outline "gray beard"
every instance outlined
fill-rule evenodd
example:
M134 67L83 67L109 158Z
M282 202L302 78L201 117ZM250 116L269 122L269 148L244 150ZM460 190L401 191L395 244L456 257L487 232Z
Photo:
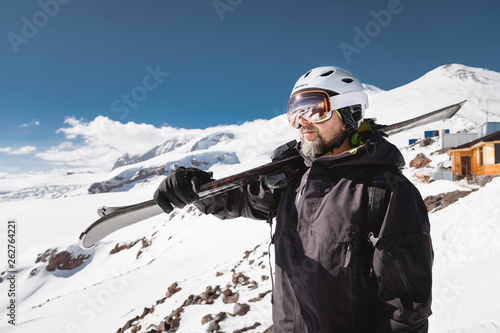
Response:
M305 141L305 140L301 142L301 153L305 156L312 160L313 160L324 154L325 145L324 142L320 136L319 135L312 141Z

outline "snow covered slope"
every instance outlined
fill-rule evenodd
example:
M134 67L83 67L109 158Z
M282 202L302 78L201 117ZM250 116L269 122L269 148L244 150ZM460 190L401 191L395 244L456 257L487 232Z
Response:
M17 222L16 326L9 325L8 296L7 250L0 251L0 300L0 331L5 332L118 332L149 332L162 326L178 326L177 332L205 332L218 326L225 332L264 332L271 324L271 275L268 255L270 227L264 222L241 219L221 221L189 207L136 224L110 235L88 252L77 247L79 233L97 218L96 209L101 205L118 206L149 200L163 176L154 173L113 192L88 194L89 186L121 177L131 179L161 167L166 172L176 165L195 165L213 171L216 177L223 177L267 162L274 147L298 137L282 115L272 119L186 132L186 136L173 135L141 154L132 154L113 170L101 173L51 173L22 178L3 175L0 184L8 192L0 197L0 220L5 222L0 230L0 245L8 240L6 222L14 217ZM366 116L378 118L380 123L391 123L434 110L465 99L469 101L457 117L440 124L432 124L389 138L401 148L407 164L421 152L431 159L429 167L418 169L408 167L403 171L416 185L424 197L455 191L471 193L449 206L430 214L435 255L434 278L434 313L431 317L431 332L500 332L500 269L497 264L500 259L500 204L500 178L495 179L482 188L441 180L428 183L423 180L448 159L448 155L436 153L440 147L438 141L424 147L408 147L408 138L423 136L423 130L449 128L453 131L477 127L485 117L483 110L487 105L493 113L500 97L493 92L500 90L500 73L455 64L441 67L402 87L389 91L366 85L371 105Z
M498 93L500 86L500 73L478 68L474 68L456 64L451 64L436 68L418 79L403 86L388 91L374 93L370 94L370 107L367 112L367 116L374 116L382 123L392 123L416 116L434 109L464 100L468 101L458 114L463 117L476 123L483 123L486 119L485 112L487 108L498 115L489 121L500 121L500 97Z

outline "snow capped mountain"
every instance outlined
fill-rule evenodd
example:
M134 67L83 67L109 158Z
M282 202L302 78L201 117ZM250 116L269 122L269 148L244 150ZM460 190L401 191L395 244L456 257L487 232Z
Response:
M131 156L127 152L117 160L113 166L112 170L125 165L134 164L172 151L184 145L193 138L190 136L185 136L183 137L177 137L171 138L167 140L161 144L151 149L144 154Z
M177 332L265 332L271 325L271 273L273 254L269 247L270 228L266 223L244 219L222 220L202 214L191 206L168 215L161 215L123 229L107 237L87 252L77 246L79 234L98 217L95 211L100 206L121 206L151 199L154 191L165 175L181 165L213 171L215 178L221 178L268 162L274 148L298 137L297 132L288 125L285 114L269 120L257 120L239 125L221 126L199 130L177 131L143 153L125 154L102 173L65 173L36 174L22 179L0 175L0 185L7 192L0 195L0 219L6 222L15 218L18 232L15 282L16 327L8 323L10 310L3 306L0 310L0 329L4 332L32 332L46 329L55 332L166 332L175 328ZM450 129L451 133L464 130L472 131L486 119L500 121L500 73L456 64L442 66L403 86L387 91L364 84L371 103L365 117L375 117L379 123L390 124L466 100L466 104L454 118L395 135L389 139L400 148L407 163L404 173L417 187L429 205L435 254L434 313L431 317L430 332L497 332L500 325L500 288L498 284L500 269L494 264L500 259L499 226L500 207L495 199L500 197L500 179L496 179L482 188L461 183L432 179L432 174L450 159L440 148L439 138L426 145L407 145L410 138L422 139L425 130ZM0 295L6 296L11 285L6 259L0 266ZM430 160L428 166L420 168L408 166L420 153ZM0 244L8 239L7 226L0 230ZM444 195L457 196L445 203Z
M383 123L388 123L402 120L406 118L415 116L427 111L462 101L467 100L463 108L457 114L476 124L484 123L486 117L485 112L487 108L494 115L489 121L500 121L500 97L497 92L500 88L500 73L478 68L474 68L456 64L439 67L429 72L420 78L403 86L379 94L370 94L370 107L367 112Z
M125 154L117 160L113 166L112 170L122 166L138 163L173 151L185 145L189 144L190 148L190 151L194 151L208 148L222 141L233 139L235 137L233 133L229 132L215 132L215 133L204 135L201 138L189 135L187 136L170 138L161 144L153 148L141 155L135 155L130 157L128 153Z
M432 76L436 75L450 78L454 80L456 79L461 81L466 82L470 81L483 84L488 84L492 80L499 79L498 73L484 69L480 68L473 68L462 65L456 64L447 64L449 65L444 65L433 71L425 75L424 77Z
M363 88L365 92L369 92L373 94L374 93L384 92L385 91L373 85L367 84L362 84Z
M182 165L199 167L203 169L226 170L219 176L227 176L229 170L235 170L246 163L248 155L258 155L257 159L251 157L247 160L265 163L273 149L291 139L297 138L297 133L287 125L285 116L281 115L270 121L257 121L236 126L220 126L203 130L176 130L171 137L166 137L163 143L152 147L142 154L124 154L110 167L111 171L107 173L91 174L81 174L80 180L74 174L69 177L59 174L56 180L49 178L52 183L47 183L44 177L29 175L17 188L10 178L0 177L0 188L16 188L0 195L0 200L45 197L51 197L51 190L57 186L57 195L80 195L82 186L86 185L89 193L98 193L104 191L124 191L158 176L169 174L171 166ZM467 102L453 119L430 124L430 129L449 129L451 134L461 131L476 132L476 128L485 122L487 116L490 121L500 121L500 74L492 71L455 64L440 66L418 79L403 86L387 91L382 90L372 85L364 84L365 90L369 96L370 104L365 116L371 118L376 118L378 123L390 124L423 114L467 99ZM406 132L392 136L390 140L399 147L408 145L408 139L422 137L423 129L417 128Z

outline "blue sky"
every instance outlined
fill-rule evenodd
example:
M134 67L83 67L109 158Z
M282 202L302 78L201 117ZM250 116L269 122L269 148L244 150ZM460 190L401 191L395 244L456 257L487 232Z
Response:
M221 124L235 124L259 118L270 119L283 109L296 78L311 68L324 65L334 65L348 69L365 82L387 90L408 83L440 65L454 63L500 71L500 19L500 1L444 0L335 1L253 0L167 0L161 1L103 0L1 0L0 5L0 99L1 120L0 143L0 172L17 172L51 168L37 154L58 146L68 139L60 128L69 127L67 119L90 122L100 115L121 123L133 122L187 128L204 128ZM84 144L85 136L77 135L74 144Z

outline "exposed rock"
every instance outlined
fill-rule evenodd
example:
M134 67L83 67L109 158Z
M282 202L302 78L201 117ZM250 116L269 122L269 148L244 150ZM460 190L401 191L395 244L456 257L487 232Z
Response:
M245 285L249 283L248 280L250 279L242 273L234 273L232 279L232 281L235 286L238 284Z
M195 304L201 304L202 298L203 300L202 296L191 294L193 295L188 296L188 299L184 301L183 306L187 306Z
M154 312L154 307L148 308L146 306L146 309L145 307L141 316L136 316L133 318L127 321L125 325L117 330L117 333L122 333L129 329L130 328L132 328L132 332L135 329L137 333L142 327L140 323L134 324L135 321L138 321L144 318L149 314Z
M267 294L271 292L271 290L268 290L268 291L261 293L260 293L258 297L254 298L249 300L249 302L256 302L262 300Z
M118 158L118 159L114 164L112 168L113 171L116 168L121 166L135 163L135 161L133 157L132 159L128 153L125 153L125 154Z
M145 161L152 158L172 151L184 145L192 139L192 137L189 136L185 137L174 137L151 149L145 153L141 155L137 155L131 156L127 153L121 156L114 164L112 170L121 166L134 164L140 162Z
M39 269L35 268L33 269L32 269L30 273L28 278L30 278L37 275L38 274L38 270ZM0 277L0 281L1 283L1 279Z
M136 241L129 243L120 245L119 243L116 244L114 248L110 251L110 254L115 254L123 250L132 248L132 247L136 245L140 240L136 240Z
M463 81L470 81L484 84L488 84L488 78L484 76L480 75L478 76L476 72L465 67L466 66L455 64L449 64L439 67L441 70L441 75L449 77L453 79L457 79Z
M184 308L181 306L175 310L166 318L165 319L165 325L166 331L164 332L174 332L179 328L181 317L180 315Z
M235 330L233 333L241 333L252 330L256 328L262 324L258 322L257 321L254 325L247 327L246 327L242 329Z
M416 171L413 176L417 179L418 179L419 182L430 184L433 180L430 174L423 172Z
M206 289L205 293L202 296L202 298L206 305L207 304L213 304L216 299L221 295L221 291L220 286L216 286L213 290L211 286L208 286Z
M73 257L72 253L66 251L62 251L50 257L49 262L46 267L46 271L55 271L56 269L63 270L70 270L78 267L84 263L84 261L91 257L90 253L86 255L80 254L76 257Z
M447 154L450 149L451 148L443 148L439 149L431 153L431 155L436 155Z
M246 304L244 304L236 303L233 311L233 315L236 316L243 316L247 314L250 309L250 306Z
M234 294L233 293L228 287L227 289L226 289L221 293L225 296L223 297L228 297Z
M238 302L239 298L239 294L237 291L235 294L231 293L231 295L223 297L223 303L228 304L230 304Z
M495 178L500 177L500 175L484 175L482 176L478 176L476 179L478 185L483 187L490 182Z
M435 140L433 138L429 137L426 138L420 141L419 145L420 147L424 147L429 145L435 142Z
M258 288L258 283L255 281L251 281L249 285L248 286L249 289L252 290Z
M125 325L121 328L117 330L117 333L122 333L126 331L127 330L132 327L133 322L134 322L140 319L140 317L138 316L135 317L127 321Z
M37 258L35 262L36 263L43 262L47 262L51 256L52 256L57 252L57 248L53 248L55 249L50 249L46 250L43 254L38 254Z
M211 321L208 326L207 331L208 332L215 332L219 330L220 328L220 326L217 321L213 320L215 321Z
M419 153L410 163L409 166L413 168L421 168L426 166L432 161L426 157L423 153Z
M140 240L142 241L142 246L139 250L136 256L136 259L140 258L139 257L142 253L145 248L149 247L152 243L152 241L151 240L147 240L146 237L144 237Z
M179 288L177 282L174 282L170 287L169 286L165 296L167 298L169 298L173 296L173 295L181 290L180 286Z
M270 253L266 251L265 250L259 258L261 258L268 255Z
M193 146L191 150L191 151L195 151L203 149L207 149L212 146L222 141L226 141L234 139L235 135L233 133L229 132L221 132L219 133L214 133L206 136L196 142Z
M158 326L157 324L157 329L156 327L157 333L159 333L166 332L167 330L166 325L164 321L162 321Z
M135 183L139 181L148 179L154 176L163 175L171 172L163 167L154 167L152 168L147 168L141 169L135 173L132 177L128 178L119 175L110 180L101 182L94 183L90 186L88 190L89 194L102 193L106 193L119 188Z
M191 165L195 167L206 166L206 165L210 165L210 163L208 162L200 162L194 158L191 161Z
M249 250L245 251L245 254L243 258L245 259L249 259L248 258L250 255L251 254L256 251L256 250L259 246L258 244L253 250Z
M174 212L170 213L168 221L170 221L179 213L176 211L172 211Z
M218 331L220 328L219 322L227 318L227 314L224 312L220 312L210 323L207 329L207 332L211 332Z
M213 320L213 318L211 314L207 314L209 315L205 315L202 319L202 325L203 325Z
M212 165L216 163L221 163L234 164L239 162L239 161L235 153L219 152L206 152L206 153L198 154L176 161L167 164L167 165L151 167L140 167L140 166L125 168L122 172L111 179L104 181L94 183L88 188L88 192L91 194L108 192L118 190L127 190L132 187L136 183L140 181L145 181L156 176L169 174L171 172L181 165L188 167L191 166L207 169ZM136 163L134 159L134 162L125 162L123 163L131 164Z
M432 211L434 212L442 209L449 206L455 202L459 199L464 197L475 191L454 191L452 192L444 193L434 196L429 196L424 199L427 209L430 213Z

